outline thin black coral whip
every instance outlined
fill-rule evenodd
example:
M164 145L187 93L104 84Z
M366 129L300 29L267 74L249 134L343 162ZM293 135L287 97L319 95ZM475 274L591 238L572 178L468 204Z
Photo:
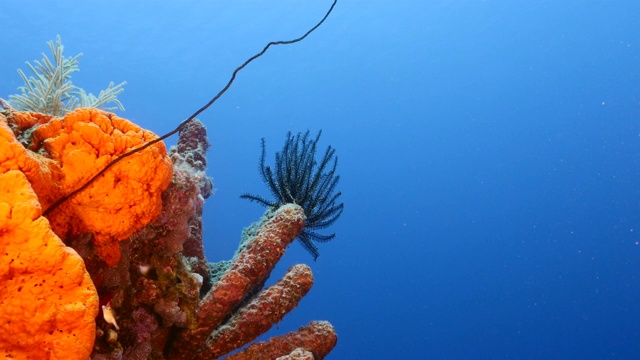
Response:
M43 211L42 215L46 216L56 209L60 205L84 190L108 170L122 160L155 144L164 140L177 133L182 131L199 115L206 110L217 101L220 97L224 95L234 82L238 73L253 61L264 55L271 46L294 44L303 40L323 24L333 10L338 0L334 0L332 4L321 20L314 26L301 36L291 40L271 41L259 52L249 58L232 72L231 76L227 83L217 94L185 120L182 121L177 127L161 136L127 152L114 159L110 162L82 185L74 190L63 196L51 204L48 208Z
M305 226L298 238L303 247L316 259L319 254L318 249L313 242L327 242L335 237L335 233L327 235L320 234L315 231L326 228L337 220L343 211L344 206L343 202L337 203L342 192L335 192L340 177L336 173L338 159L335 155L335 149L329 145L319 163L316 159L317 144L321 135L320 130L314 139L310 139L308 129L304 134L300 133L294 136L289 131L281 152L276 152L274 168L265 164L266 158L266 145L264 137L261 142L262 150L259 165L259 170L262 181L266 184L275 200L270 200L258 195L244 194L240 197L259 203L264 206L276 208L288 203L297 204L303 208L306 216Z

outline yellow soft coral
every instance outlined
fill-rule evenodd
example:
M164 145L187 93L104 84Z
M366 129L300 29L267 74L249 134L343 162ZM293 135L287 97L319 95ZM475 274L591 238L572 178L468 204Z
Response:
M73 249L66 247L52 231L46 218L41 216L41 206L26 174L30 174L35 181L43 181L51 172L37 173L37 169L49 170L51 163L35 154L31 154L19 145L8 126L4 117L0 116L0 357L8 359L87 359L92 351L95 334L95 317L98 311L98 298L97 293L81 258Z

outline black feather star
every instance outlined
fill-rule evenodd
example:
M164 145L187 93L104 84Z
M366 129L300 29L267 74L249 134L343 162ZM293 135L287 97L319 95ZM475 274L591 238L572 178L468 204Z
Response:
M275 169L265 165L266 147L264 137L261 142L262 150L259 166L260 174L263 181L268 187L276 200L272 201L258 195L245 194L240 196L268 207L277 208L287 203L297 204L303 208L306 216L305 226L298 238L305 249L316 259L319 254L318 249L312 242L327 242L334 238L336 234L323 235L314 231L326 228L335 222L343 212L344 203L335 204L342 192L333 193L340 178L335 173L338 159L335 155L335 149L329 146L326 150L322 159L318 163L315 158L317 143L321 135L320 130L314 140L309 138L308 129L304 134L299 133L294 137L289 131L282 150L275 155Z

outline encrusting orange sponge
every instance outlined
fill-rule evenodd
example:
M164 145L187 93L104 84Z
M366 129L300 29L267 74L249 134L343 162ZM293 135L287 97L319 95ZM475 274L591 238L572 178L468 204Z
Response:
M0 116L5 127L10 126L16 134L31 134L19 141L11 130L1 135L7 140L7 145L0 149L0 168L20 170L25 174L37 195L41 206L46 209L57 200L81 186L114 159L131 150L157 138L155 134L111 113L93 108L79 108L61 118L30 112L9 111L6 116ZM164 144L159 142L124 159L112 167L84 190L62 204L48 215L53 231L62 238L84 233L93 233L97 253L108 265L115 265L120 257L118 241L125 239L157 217L160 213L162 204L161 194L170 184L173 169Z
M66 247L51 229L48 220L41 216L42 208L26 174L40 182L47 178L51 172L37 173L37 169L46 170L50 168L51 162L35 154L29 154L16 140L4 117L0 115L0 358L13 359L87 359L91 353L95 337L95 318L98 312L98 295L82 259L73 249Z
M160 142L131 155L112 167L84 190L62 204L48 216L54 231L63 238L87 232L93 233L98 255L110 265L116 264L120 257L118 241L125 239L157 217L160 213L162 205L161 193L169 186L172 174L172 164L167 154L164 144ZM80 108L60 118L52 118L35 128L30 147L34 152L44 153L58 164L62 175L57 192L56 199L77 189L114 159L129 151L157 137L155 134L111 113L93 108ZM37 193L40 198L49 200L48 194ZM50 204L42 203L45 208Z
M57 200L61 195L57 185L63 177L59 167L55 161L28 150L16 138L14 132L21 132L33 126L48 121L50 117L42 114L27 112L11 112L8 119L0 113L0 174L10 170L18 170L25 174L36 194L41 205L45 207Z

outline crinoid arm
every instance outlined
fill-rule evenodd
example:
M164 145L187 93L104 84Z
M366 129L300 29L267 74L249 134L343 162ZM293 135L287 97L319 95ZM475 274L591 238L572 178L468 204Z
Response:
M278 203L275 203L268 200L258 195L244 194L240 196L240 197L244 199L247 199L251 201L256 202L266 207L278 207Z
M333 224L340 216L344 207L344 203L337 203L342 192L335 192L339 179L336 173L338 161L333 147L328 146L320 160L316 160L317 144L322 133L320 130L314 139L310 137L308 129L305 133L299 133L294 136L288 131L282 150L275 154L275 163L273 167L266 165L266 144L264 139L261 140L261 154L259 162L259 172L262 180L266 185L275 199L270 200L258 195L245 194L240 197L259 203L264 206L275 207L290 203L299 205L303 208L306 216L305 227L298 239L304 247L315 259L319 253L313 242L327 242L334 238L335 234L326 235L318 234L314 230L324 229Z

